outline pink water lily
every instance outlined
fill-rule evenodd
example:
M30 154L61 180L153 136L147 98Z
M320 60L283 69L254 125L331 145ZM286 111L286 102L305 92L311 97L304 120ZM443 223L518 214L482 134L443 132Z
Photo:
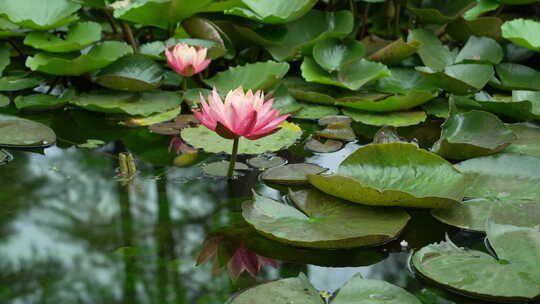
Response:
M208 128L215 131L221 136L228 139L235 139L242 137L253 140L269 135L277 131L280 125L290 115L280 115L280 111L272 108L273 99L266 100L263 91L257 91L254 93L249 89L246 94L241 87L227 93L224 103L215 88L208 98L208 103L201 95L201 111L193 110L194 114L201 123Z
M211 61L211 59L207 59L207 48L200 46L191 46L185 43L179 43L174 46L167 48L165 51L168 63L174 71L184 76L189 77L202 71L207 68Z

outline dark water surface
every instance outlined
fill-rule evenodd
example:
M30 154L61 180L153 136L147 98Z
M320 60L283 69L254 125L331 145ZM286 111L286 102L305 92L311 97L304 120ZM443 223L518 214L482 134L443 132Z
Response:
M409 210L413 218L400 239L379 248L347 250L317 250L297 249L267 240L257 253L282 261L277 270L266 265L255 279L244 273L237 282L231 281L226 270L213 276L211 263L195 267L196 259L207 233L232 224L238 217L241 202L250 197L252 189L262 194L278 199L282 196L280 192L259 182L257 170L231 181L204 176L199 165L189 168L157 167L139 159L137 163L140 174L128 185L123 185L117 177L118 160L115 155L121 145L109 142L105 147L90 151L74 148L63 149L52 147L45 150L46 156L28 152L13 152L14 160L0 169L0 303L127 303L131 304L172 303L224 303L235 292L261 282L305 273L317 289L334 291L356 273L361 273L364 277L386 280L414 293L425 303L481 303L476 301L445 295L443 291L417 280L407 267L408 250L443 240L446 232L452 240L461 245L481 244L481 236L455 230L436 221L425 211ZM292 163L306 161L334 169L344 157L356 149L356 144L351 144L336 153L315 155L288 151L280 153ZM399 244L404 238L410 245L406 250Z

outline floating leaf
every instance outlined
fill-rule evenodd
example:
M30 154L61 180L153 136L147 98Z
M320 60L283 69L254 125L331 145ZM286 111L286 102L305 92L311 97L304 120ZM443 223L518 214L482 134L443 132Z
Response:
M500 40L501 36L501 26L503 22L500 18L496 17L487 16L485 17L481 17L471 20L466 20L462 18L458 19L451 23L447 25L446 31L455 39L461 41L465 42L472 36L476 36L485 37L497 40Z
M360 148L350 155L340 164L337 174L328 176L316 175L308 175L309 182L319 189L327 193L353 202L370 205L387 206L400 206L428 208L450 207L461 202L465 186L465 177L449 163L437 155L419 148L415 144L403 143L390 143L388 144L371 144Z
M34 121L13 116L5 115L0 114L0 147L30 148L45 147L52 145L56 142L56 136L53 130L45 125Z
M339 115L329 115L331 116L327 116L320 118L317 123L321 126L326 126L332 124L351 125L352 121L352 120L349 116Z
M203 171L208 175L215 176L224 177L228 176L228 169L230 164L229 161L216 161L218 162L213 162L204 164L202 167ZM239 175L237 174L239 173L235 171L244 170L249 170L249 168L246 164L239 162L235 162L234 171L233 175Z
M301 110L294 114L294 118L307 119L319 119L331 115L336 115L340 112L338 108L333 106L316 105L310 104L305 104L299 103L303 106Z
M19 76L7 76L0 78L0 91L16 91L26 89L33 88L39 85L43 80L37 77L25 77L28 75L24 74Z
M505 149L510 143L516 139L516 135L496 116L487 112L474 110L469 112L463 113L452 114L442 126L441 139L433 146L432 151L448 159L461 160L493 154Z
M507 124L507 127L515 133L518 138L509 145L503 152L510 153L526 154L534 156L540 157L540 126L530 123L519 123L515 124Z
M145 91L157 88L160 86L164 72L160 65L149 59L140 55L129 55L123 57L99 72L96 76L96 82L102 86L112 89L127 91Z
M247 160L247 163L252 167L265 170L265 169L277 167L283 165L287 163L287 160L281 157L277 156L269 155L271 156L264 155L261 155L254 157Z
M412 260L412 265L421 275L453 291L474 297L479 297L491 301L524 301L531 300L540 294L540 284L528 275L527 267L518 263L501 263L491 256L483 252L458 248L451 244L442 243L429 245L414 253Z
M417 52L425 65L435 71L442 71L448 66L454 63L456 55L455 53L450 51L447 47L442 44L435 34L425 29L416 29L409 32L408 41L419 41L421 44Z
M78 11L81 7L80 5L68 0L50 0L37 2L33 0L3 0L0 4L0 15L5 15L12 22L22 27L43 30L53 29L70 23L75 21L79 18L74 13Z
M465 192L465 197L471 197L493 199L499 198L510 199L540 200L540 188L536 186L540 181L540 158L527 155L501 153L499 154L467 160L460 163L456 164L456 168L466 175L467 179L467 188Z
M477 0L477 2L475 6L467 11L464 15L464 18L470 20L475 19L481 15L488 12L493 11L499 8L500 4L498 1L494 0Z
M303 108L302 104L296 101L296 100L289 92L287 88L283 85L279 85L272 95L273 103L272 108L279 110L281 114L292 113L296 112Z
M399 94L406 95L414 91L433 91L438 88L431 84L418 72L411 68L401 68L398 67L390 69L392 75L378 80L374 88L379 92L391 94Z
M474 0L429 0L425 1L422 1L422 7L417 7L409 4L408 9L414 13L422 22L429 23L443 24L448 23L462 15L476 4Z
M347 42L343 42L339 39L335 38L327 38L329 39L322 40L315 44L313 48L313 58L317 63L319 65L327 71L330 72L338 71L358 60L362 58L364 52L362 44L359 41L353 40Z
M480 92L474 95L474 99L469 97L452 95L449 99L454 100L459 107L475 109L480 109L519 120L530 120L540 118L540 100L534 98L535 93L528 91L514 91L512 96L504 96L498 95L493 97L484 92ZM532 97L529 101L529 96Z
M286 122L281 125L281 129L275 133L257 140L253 140L241 139L239 145L239 154L258 154L266 152L276 151L294 144L302 134L302 130L294 124ZM193 146L204 150L210 153L216 153L223 152L230 153L232 150L233 141L221 137L214 132L203 126L195 128L186 128L181 131L182 138L188 143Z
M101 140L91 139L87 139L87 141L85 143L76 145L78 148L89 149L94 149L107 143Z
M305 57L301 67L302 75L306 81L338 86L352 90L356 90L358 89L368 82L376 80L380 78L391 76L390 70L383 64L367 61L363 59L355 62L349 65L345 68L335 73L330 74L319 66L311 57Z
M327 105L334 105L335 98L333 96L334 93L339 90L338 88L331 86L324 85L316 83L308 82L299 77L288 77L283 80L284 85L288 88L289 93L295 98L307 102L320 104Z
M423 74L432 84L444 89L449 92L462 95L473 93L482 89L486 85L493 75L494 71L492 66L483 64L457 64L446 67L443 72L438 72L433 70L428 67L416 67L416 70Z
M344 145L342 141L334 140L330 139L324 140L324 142L312 137L306 141L304 148L310 150L314 152L325 153L329 153L334 152L340 150L343 146Z
M71 54L62 55L57 54L39 53L26 59L26 66L34 71L38 71L54 75L65 76L79 76L105 67L112 63L121 57L128 54L132 53L131 47L125 43L116 41L108 41L101 44L93 46L86 54L82 54L78 56Z
M363 99L363 96L357 96L361 98L357 98L354 96L350 96L339 98L336 104L355 109L372 112L389 112L403 110L408 110L425 103L434 98L439 94L435 91L411 91L405 95L393 95L380 100Z
M259 62L242 66L231 67L227 70L219 73L212 78L204 80L206 84L212 87L216 87L221 93L226 93L241 86L245 89L260 90L265 90L270 88L276 84L289 70L289 64L283 62L281 63L270 61L265 62Z
M289 59L300 53L306 54L310 53L314 44L321 40L332 37L337 38L344 38L353 30L354 24L353 16L350 11L325 12L317 10L310 10L307 14L295 21L286 24L287 29L287 33L281 44L268 46L267 49L275 60L280 61Z
M94 91L96 92L85 93L74 98L71 103L91 111L110 113L123 113L131 115L137 115L146 116L167 111L178 107L182 101L180 93L175 92L157 91L153 91L138 93L108 91Z
M231 45L232 43L228 37L215 23L208 19L197 17L193 17L182 22L182 26L191 37L198 38L196 41L191 41L197 43L190 43L190 41L186 39L179 40L178 42L184 42L190 44L195 44L202 45L208 48L207 57L214 59L224 56L228 52L234 52L234 49ZM214 45L210 46L202 44L200 40L212 42Z
M316 135L323 138L340 140L347 141L352 141L356 140L356 136L353 129L349 125L345 125L337 123L327 125L325 129L315 132Z
M65 105L74 98L75 94L75 90L69 90L58 96L43 94L24 96L19 96L15 98L14 102L16 107L20 110L24 109L29 110L47 110L59 108Z
M166 128L160 124L172 124L168 130L174 130L174 133L166 133L171 135L175 135L179 133L179 129L181 129L182 124L177 122L167 123L163 123L173 119L178 119L186 116L191 117L190 115L179 115L181 111L181 105L179 107L157 114L142 118L139 117L135 118L131 118L125 122L129 126L150 126L151 131L155 133L162 134L158 131L162 131ZM189 123L186 123L187 126ZM195 118L192 119L196 120Z
M320 248L348 248L378 245L388 242L396 238L411 218L405 211L398 209L379 209L351 204L339 199L312 189L308 190L290 191L289 196L298 208L275 201L271 199L254 194L254 200L243 203L242 207L244 219L260 233L271 239L301 247Z
M331 302L333 304L350 304L354 303L379 304L421 304L421 302L413 295L404 289L384 281L371 279L363 279L360 274L355 274L345 285L340 288L335 297Z
M317 2L317 0L299 0L295 1L283 0L242 0L243 6L234 7L225 11L226 14L235 15L251 19L258 22L271 24L280 23L286 23L298 19L308 12Z
M436 99L422 105L422 108L427 114L432 115L438 118L448 118L450 115L448 99L444 98L441 97Z
M0 107L4 107L9 105L10 103L10 98L7 96L0 94Z
M121 1L116 1L116 7L114 7L114 17L116 18L133 22L143 25L149 25L167 29L172 22L171 1L165 0L141 0L139 1L130 1L122 2L126 4L121 7L118 3Z
M532 20L522 19L516 19L509 21L505 22L502 26L502 34L504 38L510 40L515 44L534 51L540 52L540 37L538 37L538 33L540 30L540 22Z
M421 111L399 112L373 113L375 112L365 112L357 110L344 108L343 111L344 114L351 117L355 121L360 122L364 124L378 126L391 126L398 127L414 125L418 124L426 120L427 116L425 112Z
M540 72L530 67L514 63L502 63L495 66L495 70L499 79L493 79L490 81L490 85L500 89L509 90L539 90L540 86Z
M503 50L501 46L494 40L486 37L481 37L471 36L465 45L462 49L458 54L456 58L456 63L479 63L496 64L500 63L503 58Z
M446 208L433 209L431 213L435 218L444 223L449 225L468 230L484 232L486 223L492 206L494 202L486 199L474 199L465 201L461 204Z
M406 42L401 38L397 40L393 41L386 41L381 39L377 37L370 36L363 40L364 44L369 44L371 41L376 39L377 41L373 42L372 45L376 46L371 49L366 48L368 51L366 58L367 60L376 62L380 62L384 64L389 65L397 64L403 60L411 56L416 53L421 44L420 42L415 40Z
M300 163L298 164L290 164L278 167L272 168L267 170L261 174L261 179L266 182L275 183L285 184L290 185L307 184L306 174L319 174L327 170L327 169L314 164L304 163Z
M63 53L80 50L100 40L102 28L98 23L92 22L79 22L81 23L76 23L70 26L68 31L64 38L61 38L51 33L38 31L29 33L24 40L24 44L35 48L41 50L58 53Z

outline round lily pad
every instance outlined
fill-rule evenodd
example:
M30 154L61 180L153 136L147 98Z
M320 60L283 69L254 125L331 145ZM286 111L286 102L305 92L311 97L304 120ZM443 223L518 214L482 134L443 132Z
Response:
M203 164L202 168L205 174L213 176L225 177L228 173L229 163L230 165L229 161L216 161L218 162L214 162ZM238 175L238 170L249 170L249 168L246 164L239 162L235 162L234 172L233 175Z
M467 179L467 187L465 193L465 197L470 197L494 199L498 198L511 199L540 200L540 187L536 187L540 182L540 158L532 156L506 153L499 153L499 154L471 159L456 164L455 167L463 173Z
M360 274L357 274L347 282L344 286L340 288L335 297L331 302L333 304L351 304L355 303L376 304L422 304L415 296L404 289L384 281L371 279L363 279Z
M503 152L510 153L526 154L534 156L540 157L540 126L532 123L519 123L515 124L507 124L507 127L515 133L518 138L510 144Z
M320 248L350 248L354 247L379 245L395 239L403 229L411 217L405 211L398 209L388 210L365 207L352 204L312 189L310 190L290 191L289 196L300 210L288 205L254 194L254 200L243 203L242 207L244 219L260 233L271 239L301 247Z
M128 54L132 53L132 48L124 42L112 41L107 41L94 46L86 53L80 55L76 53L60 54L38 53L33 56L28 57L25 64L33 71L38 71L54 75L63 76L79 76L105 67L112 63L121 57Z
M309 104L305 104L299 103L304 106L301 110L294 114L294 118L307 119L319 119L326 116L335 115L339 114L339 108L332 106L319 105Z
M299 18L310 10L317 2L316 0L296 0L298 1L280 0L263 1L257 0L243 0L241 6L235 6L225 11L225 13L239 16L251 19L258 22L271 24L280 23L286 23Z
M444 223L453 226L463 229L475 231L485 231L486 221L490 213L491 207L493 205L493 201L485 199L473 199L464 202L461 204L447 208L432 209L431 213L435 218Z
M307 184L306 174L319 174L327 170L327 169L314 164L304 163L300 163L298 164L289 164L284 166L276 167L267 170L261 174L261 179L266 182L286 184L290 185Z
M57 53L65 53L80 50L100 40L102 28L98 23L92 22L80 22L71 25L65 37L61 38L49 32L35 31L30 33L25 37L24 44L28 45L40 50Z
M322 40L315 44L313 48L313 57L316 62L327 71L332 72L340 70L344 67L362 58L364 52L363 50L363 46L359 41L351 40L347 42L343 42L339 39L335 38L331 38Z
M0 114L0 147L10 147L21 148L48 147L56 142L56 136L53 130L47 126L34 121L13 116L5 115Z
M516 139L516 135L496 116L487 112L474 110L469 112L463 113L452 114L442 126L441 139L433 146L432 151L448 159L461 160L493 154L505 149L510 143Z
M469 9L475 6L475 1L467 0L437 0L431 1L422 1L420 6L416 6L410 3L407 8L421 20L422 22L429 23L443 24L448 23L459 17Z
M386 144L371 144L360 148L350 155L340 164L337 174L325 176L321 175L308 175L309 182L316 187L326 193L354 202L368 205L418 207L423 208L448 208L461 202L465 188L465 176L456 169L448 162L437 155L419 148L415 144L403 143L390 143Z
M510 21L505 22L502 26L502 34L504 38L509 40L518 45L535 51L540 53L540 39L537 34L540 30L540 22L534 20L520 19L515 19Z
M112 89L127 91L145 91L159 87L164 75L164 71L159 64L144 56L138 55L128 55L120 59L99 72L96 76L96 82L102 86Z
M70 0L49 0L41 2L42 1L26 0L4 0L0 2L0 15L6 15L10 21L22 27L43 30L53 29L70 23L75 21L79 18L75 14L82 6Z
M416 125L426 120L427 116L424 111L394 112L378 113L361 111L354 109L343 108L342 110L344 114L351 117L355 121L360 122L367 125L380 126L389 126L398 127Z
M325 105L334 105L335 97L333 95L341 89L332 86L324 85L316 83L307 82L299 77L286 77L282 82L288 89L289 93L295 98L299 100L311 103L315 103Z
M331 124L327 125L325 129L315 132L316 135L323 138L340 140L347 141L353 141L356 139L356 135L353 129L349 125L345 125L338 123L334 123L336 124Z
M313 138L308 139L305 144L304 148L315 152L323 153L327 153L334 152L340 150L343 146L344 145L342 141L334 140L330 139L322 140L322 141L318 139L311 137Z
M254 157L247 160L247 163L251 166L255 168L261 169L265 169L277 167L283 165L287 163L287 160L281 157L272 155L269 156L265 155L261 155Z
M366 58L367 60L376 62L380 62L387 65L394 65L411 56L416 53L421 43L418 41L413 40L413 41L406 42L401 38L394 41L386 41L379 38L379 40L372 44L376 47L370 47L368 43L367 47L366 47L368 55ZM362 41L364 44L372 40L376 40L371 37L367 37Z
M258 154L280 150L280 149L294 144L302 136L302 131L297 125L287 122L281 124L281 129L275 133L257 140L250 140L243 138L240 139L238 154ZM193 146L204 150L210 153L218 153L220 152L231 153L233 144L233 141L219 136L213 131L201 125L195 128L186 128L181 131L182 138L188 143Z

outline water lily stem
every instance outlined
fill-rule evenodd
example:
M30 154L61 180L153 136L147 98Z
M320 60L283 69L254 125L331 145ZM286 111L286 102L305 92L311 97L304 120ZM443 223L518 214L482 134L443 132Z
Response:
M138 54L138 47L136 42L132 31L130 26L126 23L125 22L121 22L122 28L124 35L125 39L131 46L135 54Z
M182 82L182 89L184 92L187 91L188 88L187 77L183 77Z
M228 173L227 177L232 177L234 173L235 164L238 151L239 142L239 138L235 138L233 144L233 148L231 156L229 163Z

